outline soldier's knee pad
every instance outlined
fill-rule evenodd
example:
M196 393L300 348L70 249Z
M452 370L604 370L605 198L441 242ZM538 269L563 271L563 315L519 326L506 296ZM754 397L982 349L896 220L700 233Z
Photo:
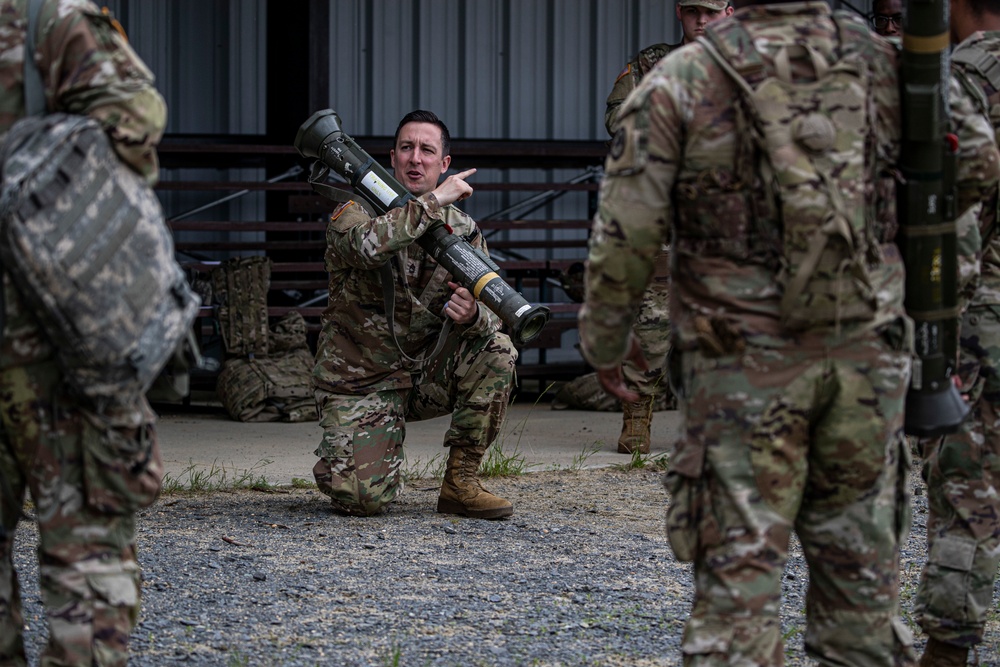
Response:
M319 490L330 497L336 511L353 516L370 516L378 513L395 498L399 490L399 474L391 474L370 479L362 479L354 470L336 469L325 460L321 459L314 467L314 474Z

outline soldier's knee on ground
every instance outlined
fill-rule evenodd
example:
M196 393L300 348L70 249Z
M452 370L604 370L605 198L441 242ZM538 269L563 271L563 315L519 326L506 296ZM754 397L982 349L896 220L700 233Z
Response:
M399 474L363 480L354 471L322 458L315 465L313 470L318 489L323 493L330 497L335 511L352 516L371 516L379 513L399 494Z

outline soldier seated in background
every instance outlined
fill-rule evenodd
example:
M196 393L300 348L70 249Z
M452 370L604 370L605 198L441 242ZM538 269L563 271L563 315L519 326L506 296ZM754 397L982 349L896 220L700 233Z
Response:
M431 225L445 223L476 247L487 248L476 222L451 204L472 195L473 188L465 181L476 169L454 174L437 184L451 162L448 127L430 111L409 112L399 124L390 156L395 178L418 199L373 219L354 201L342 205L331 215L327 228L326 267L330 274L329 299L318 344L314 381L324 435L318 449L314 473L319 489L331 497L335 510L352 515L377 514L399 494L406 421L453 415L443 444L451 449L436 511L487 519L503 518L514 513L511 503L484 490L476 474L485 452L499 434L506 413L517 353L497 316L482 306L415 242Z
M641 309L633 327L649 365L649 369L640 369L627 359L623 364L624 376L629 387L639 394L639 400L622 402L623 417L622 428L617 447L619 453L650 452L652 414L660 399L670 393L665 372L669 347L669 249L665 246L658 257L655 273L642 302ZM730 16L734 11L727 0L678 0L675 11L683 32L683 40L679 45L657 44L645 48L630 61L618 77L606 102L605 125L612 137L617 126L617 112L627 96L666 54L695 40L709 23Z

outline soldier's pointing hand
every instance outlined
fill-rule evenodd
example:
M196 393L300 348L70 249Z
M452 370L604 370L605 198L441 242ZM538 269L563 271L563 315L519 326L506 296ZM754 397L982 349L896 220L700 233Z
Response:
M441 206L446 206L469 197L473 192L473 188L464 180L476 173L477 169L473 168L462 172L448 176L433 192L436 199Z

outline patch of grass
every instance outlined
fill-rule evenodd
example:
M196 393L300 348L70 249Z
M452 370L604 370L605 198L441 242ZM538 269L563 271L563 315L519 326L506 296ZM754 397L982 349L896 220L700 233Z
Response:
M784 645L784 651L786 658L790 659L796 655L800 650L800 648L797 641L793 641L791 640L796 639L802 634L803 630L799 625L794 625L782 633L782 641Z
M293 477L291 481L291 488L304 490L309 489L309 490L316 489L317 485L313 481L309 480L303 478Z
M634 450L629 460L626 463L618 464L614 468L624 471L643 469L648 469L666 471L669 465L669 454L663 453L655 455L651 453L644 454L638 450Z
M589 446L585 446L581 453L574 456L568 469L573 472L577 472L581 470L589 458L603 449L604 443L601 441L597 441Z
M260 472L274 461L270 459L261 459L249 469L228 468L215 460L207 469L192 462L176 477L167 472L163 478L161 494L166 495L192 494L212 492L246 490L254 490L264 492L274 492L278 489Z
M227 667L246 667L249 663L249 657L238 650L235 650L229 653L227 661Z
M480 465L479 475L486 478L495 477L517 476L525 473L527 465L524 455L520 451L518 442L510 452L504 450L503 443L498 441L488 451Z
M429 461L425 462L417 459L412 466L408 466L404 465L402 472L402 478L405 483L410 483L414 480L423 479L432 479L443 480L446 464L446 460L443 455L439 454L432 457Z
M546 393L553 387L555 383L550 383L536 398L531 409L521 421L517 430L517 438L512 447L507 446L509 431L505 430L506 420L501 427L499 437L488 450L480 466L479 475L483 477L494 477L517 476L524 474L529 466L520 450L521 441L524 431L525 424Z

